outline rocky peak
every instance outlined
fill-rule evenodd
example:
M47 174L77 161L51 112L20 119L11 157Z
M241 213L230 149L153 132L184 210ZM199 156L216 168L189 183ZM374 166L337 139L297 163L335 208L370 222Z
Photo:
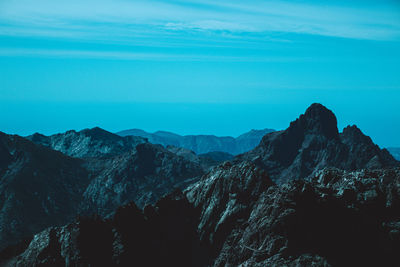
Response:
M239 156L233 161L238 162L244 160L248 160L253 162L267 171L273 180L278 183L283 183L292 180L306 178L312 176L318 170L328 167L335 167L347 170L354 170L366 168L379 168L397 166L399 165L386 150L382 150L376 145L355 126L346 127L343 132L339 135L337 127L337 121L335 115L328 109L320 104L312 104L304 114L290 124L289 128L283 131L271 133L264 136L261 143L253 150Z
M343 129L343 131L340 136L341 136L342 141L347 142L356 142L366 144L373 144L371 138L363 134L361 130L355 125L350 126L350 125Z
M37 133L26 138L38 144L44 145L73 157L83 158L107 156L105 157L114 156L126 152L135 148L137 144L147 142L146 138L136 137L137 136L122 137L97 127L91 129L87 129L77 132L73 130L58 134L47 136Z
M298 119L291 123L288 131L301 131L305 134L313 133L314 134L320 134L330 139L339 137L337 126L337 121L336 117L333 112L322 105L317 103L313 103L306 111L304 115L303 113Z

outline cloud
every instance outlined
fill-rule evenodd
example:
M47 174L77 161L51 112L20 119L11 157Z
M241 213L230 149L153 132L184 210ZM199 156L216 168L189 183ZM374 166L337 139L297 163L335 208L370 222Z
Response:
M308 58L303 57L263 56L265 57L247 56L233 56L215 55L193 54L156 53L145 52L141 53L133 52L109 51L76 50L70 49L36 49L14 48L0 48L0 56L5 57L23 56L28 57L37 57L37 56L54 58L87 58L127 60L144 60L167 61L215 61L222 62L220 61L239 62L278 62L301 61L308 60Z
M139 35L167 36L179 32L187 33L212 32L230 32L231 36L246 33L295 33L358 39L379 40L400 40L400 9L382 5L374 6L363 5L356 6L327 4L323 5L313 1L309 3L280 1L206 1L164 1L92 0L79 1L75 0L64 1L44 0L4 0L0 5L0 35L8 35L17 34L26 35L45 34L49 32L53 36L59 32L60 37L73 36L83 32L95 38L117 38L122 36Z

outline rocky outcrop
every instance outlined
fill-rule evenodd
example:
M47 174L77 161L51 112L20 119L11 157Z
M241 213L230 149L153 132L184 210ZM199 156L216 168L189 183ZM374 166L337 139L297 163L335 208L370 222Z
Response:
M336 169L327 169L322 171L311 181L299 180L280 187L274 186L262 193L254 205L248 220L239 227L232 229L214 262L214 266L236 266L240 264L247 266L316 266L396 266L400 259L396 251L400 245L398 225L399 213L397 209L400 199L398 183L400 176L400 170L386 170L347 172Z
M93 157L107 157L119 155L125 152L127 152L133 149L139 144L147 142L147 140L141 137L133 136L122 137L109 132L97 127L91 129L87 129L77 132L73 130L58 134L47 136L37 133L36 133L26 138L35 143L40 144L61 152L72 157L82 158Z
M142 266L359 266L398 266L400 259L398 252L400 248L400 169L365 170L350 172L332 168L320 171L310 180L296 180L282 186L275 185L264 171L250 163L235 165L226 163L205 176L196 184L188 188L184 195L176 192L161 200L153 207L147 206L142 213L133 203L120 208L110 221L97 218L85 219L61 228L51 228L35 236L28 246L13 253L0 254L3 265L37 266L44 261L67 263L67 266L106 264L110 266L125 266L134 264Z
M112 219L103 220L98 217L81 218L74 223L61 227L52 227L34 236L29 244L21 254L15 254L11 251L0 254L1 265L7 266L136 266L204 266L208 257L205 250L201 248L196 232L197 216L196 212L182 194L178 192L160 200L155 206L148 206L142 211L132 203L119 208Z
M244 160L253 162L260 167L266 170L274 181L278 183L284 183L290 180L310 177L320 170L326 167L335 167L346 170L354 170L366 168L377 168L399 166L399 162L394 159L386 149L381 149L376 145L355 126L346 127L340 135L337 128L337 121L335 115L329 110L320 104L313 104L308 108L304 114L290 124L289 128L283 131L275 132L265 135L259 145L254 149L237 157L234 162L240 162Z
M162 131L158 131L154 133L150 133L137 129L132 129L119 132L117 134L121 136L140 136L148 139L149 142L155 144L160 144L166 147L166 146L171 145L177 147L185 148L193 151L197 154L203 154L218 151L235 155L249 151L259 144L262 137L266 134L275 131L271 129L252 130L236 138L228 136L224 137L219 137L212 135L187 135L183 136L169 132Z

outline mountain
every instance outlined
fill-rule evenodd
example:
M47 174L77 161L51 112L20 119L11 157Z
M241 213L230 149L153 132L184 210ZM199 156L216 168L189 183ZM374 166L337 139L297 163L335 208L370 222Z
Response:
M266 134L275 131L270 129L256 130L251 130L250 132L243 134L236 138L230 137L219 137L212 135L187 135L183 136L165 131L158 131L154 133L149 133L139 129L132 129L119 132L117 134L121 136L139 136L148 139L149 142L155 144L160 144L164 146L171 145L177 147L185 148L193 151L197 154L203 154L218 151L235 155L246 152L252 149L257 145L258 145L262 137Z
M8 266L40 266L44 265L89 266L251 266L398 266L400 259L398 252L400 248L400 169L365 170L352 172L331 168L320 171L310 180L294 180L284 186L275 185L264 170L250 163L232 164L228 162L214 169L196 184L188 188L184 194L177 191L162 199L154 206L148 206L142 211L132 203L118 209L113 218L106 220L96 217L79 219L74 223L61 227L52 227L38 234L32 239L0 253L1 264Z
M394 158L400 161L400 148L391 147L386 149L392 154Z
M286 130L267 134L256 148L208 170L199 178L187 178L203 168L190 159L194 154L174 147L166 148L148 143L140 144L133 150L111 158L72 159L82 162L89 175L94 190L87 190L81 195L91 210L106 216L79 217L75 222L49 228L24 241L0 251L0 265L11 266L132 266L385 266L399 266L400 259L400 165L387 151L378 147L355 126L346 127L342 133L338 133L336 117L331 111L319 104L313 104L296 120ZM152 192L152 187L159 184L161 188L181 185L183 192L178 189L151 205L147 205L142 209L128 200L133 198L141 204L139 192ZM12 149L0 147L2 166L9 166L13 159ZM110 211L121 202L122 206L114 212Z
M200 163L177 155L159 145L155 145L147 143L143 143L138 145L135 150L115 157L110 160L102 162L102 168L95 176L87 187L83 195L84 199L81 208L84 214L92 213L107 216L119 207L133 201L142 209L146 204L154 203L163 196L177 188L183 188L196 181L205 172Z
M37 134L30 137L36 144L25 138L0 133L0 249L30 236L50 226L62 225L71 222L79 215L87 215L95 213L105 217L110 215L120 206L133 201L142 209L145 204L154 203L161 197L177 188L182 188L196 181L207 169L199 163L178 155L160 146L144 142L142 138L130 137L121 137L97 128L78 132L70 132L49 137L44 137ZM53 146L57 149L80 158L74 158L49 148ZM137 139L139 144L135 146Z
M138 144L147 142L146 139L136 136L132 136L122 137L99 128L96 127L91 129L87 129L77 132L73 130L58 134L47 136L37 133L36 133L26 138L35 143L40 144L61 152L72 157L83 158L90 157L113 156L118 155L124 152L127 152L135 148Z
M0 132L0 232L0 248L40 231L52 225L61 225L73 220L82 199L82 194L89 181L87 170L83 166L83 160L71 158L61 153L42 146L37 145L21 137L14 135L7 135Z
M299 179L309 177L313 175L318 171L326 167L335 167L345 170L354 170L366 168L378 168L399 166L399 162L394 159L386 149L381 149L376 145L355 126L349 126L344 129L342 133L339 133L337 127L337 120L334 114L328 109L320 104L312 104L304 114L290 124L289 128L283 131L270 133L264 136L258 146L249 152L240 155L235 158L235 162L248 161L253 162L268 172L272 179L278 183L283 183L293 179Z
M400 257L397 251L400 247L400 208L400 169L363 170L351 172L330 168L319 171L311 180L295 180L283 186L275 185L264 170L252 164L244 163L233 165L226 163L204 177L196 184L187 189L186 195L193 208L200 210L199 222L197 230L199 239L210 252L210 266L397 266L400 261Z

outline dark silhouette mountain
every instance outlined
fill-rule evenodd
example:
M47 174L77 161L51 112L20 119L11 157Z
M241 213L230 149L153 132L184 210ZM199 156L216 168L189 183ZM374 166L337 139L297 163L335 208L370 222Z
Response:
M97 217L89 218L80 218L77 222L61 227L50 228L38 234L32 240L0 252L1 263L10 266L36 266L60 264L70 266L249 266L398 266L400 243L400 169L368 170L349 172L336 169L326 169L317 173L313 179L292 181L284 186L277 186L269 178L264 170L250 163L233 165L228 162L216 168L183 194L176 192L160 200L154 207L148 205L142 212L133 203L119 208L112 219L104 220Z
M193 151L197 154L203 154L217 151L224 152L235 155L246 152L252 149L257 145L258 145L261 139L266 133L275 131L271 129L255 130L251 130L250 132L243 134L236 138L230 137L219 137L212 135L187 135L183 136L169 132L162 131L158 131L154 133L149 133L139 129L132 129L119 132L117 134L121 136L140 136L148 139L149 142L155 144L160 144L164 146L172 145L172 146L185 148Z
M387 150L392 154L395 159L400 161L400 148L392 147L387 148Z
M74 219L85 189L89 182L88 175L82 160L71 158L61 153L42 146L37 145L21 137L14 135L7 135L0 132L0 248L12 243L52 225L61 225Z
M376 145L355 126L347 126L340 135L337 128L337 121L335 115L329 110L320 104L312 104L298 119L290 123L289 128L283 131L275 132L265 135L259 145L251 151L238 156L234 161L239 162L245 160L253 162L262 168L267 170L272 179L278 183L283 183L293 179L299 179L311 176L317 171L326 167L336 167L345 170L354 170L366 168L377 168L399 166L399 162L394 159L386 149L381 149Z
M118 155L122 153L127 152L135 148L138 144L147 142L146 139L136 136L132 136L122 137L99 128L97 127L91 129L87 129L77 132L73 130L58 134L47 136L37 133L36 133L26 138L38 144L44 145L70 156L81 158L89 157L112 156Z

